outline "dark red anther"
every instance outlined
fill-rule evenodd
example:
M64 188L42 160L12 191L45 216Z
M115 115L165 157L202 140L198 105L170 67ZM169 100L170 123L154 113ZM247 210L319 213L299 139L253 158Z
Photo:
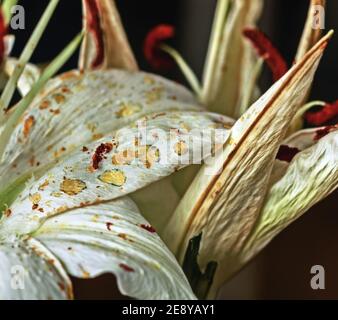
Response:
M160 70L167 70L173 67L174 63L170 56L166 53L161 50L160 45L166 40L173 38L175 34L175 30L173 26L165 24L161 24L153 28L147 35L144 44L144 53L145 57L150 65L155 69Z
M309 112L305 114L305 118L307 122L311 125L317 126L321 126L338 117L338 100L330 104L329 103L324 106L320 111L314 112Z
M92 157L92 168L96 170L97 168L98 170L99 166L100 163L103 159L105 154L109 153L112 150L113 146L111 143L104 143L100 144L96 149L94 154Z
M293 148L286 145L281 145L277 154L276 159L277 159L281 161L291 162L293 159L300 151L298 148Z
M5 54L5 43L4 39L7 33L7 28L3 14L1 10L0 11L0 64L3 62Z
M97 0L85 0L85 3L87 15L87 22L86 20L88 30L93 34L94 39L96 47L96 55L94 59L91 63L91 68L97 68L103 63L104 59L104 47L103 32L101 26L100 19L99 4Z
M256 50L259 56L263 58L272 72L274 81L278 80L288 71L288 67L286 62L280 53L272 43L270 39L261 31L255 28L245 28L243 31L243 35L251 42L253 46Z

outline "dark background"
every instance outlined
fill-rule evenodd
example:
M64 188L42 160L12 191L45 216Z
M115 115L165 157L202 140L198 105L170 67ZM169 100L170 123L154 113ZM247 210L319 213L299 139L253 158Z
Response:
M338 298L338 230L337 201L338 193L336 192L305 215L280 235L245 269L226 285L222 293L222 298L308 298L312 299L329 298ZM183 55L200 77L206 52L211 23L216 0L116 0L132 46L142 69L151 71L142 54L143 39L150 28L159 23L169 23L176 26L176 37L173 44ZM291 64L297 47L307 12L309 0L266 0L264 12L260 27L268 34ZM39 63L51 60L81 29L81 0L62 0L32 60ZM324 57L312 91L312 98L330 101L338 99L338 37L335 35ZM49 0L20 0L26 11L26 29L14 32L16 36L14 55L19 54ZM76 281L76 296L82 298L109 298L116 294L113 276L104 276L92 281ZM326 290L313 291L310 287L310 268L316 264L323 265L326 271ZM326 21L326 30L338 28L338 18L333 14L338 13L338 0L327 0ZM165 76L184 82L179 72L173 71ZM64 69L75 68L77 64L77 58L73 57ZM264 77L262 85L267 88L270 84L268 72Z

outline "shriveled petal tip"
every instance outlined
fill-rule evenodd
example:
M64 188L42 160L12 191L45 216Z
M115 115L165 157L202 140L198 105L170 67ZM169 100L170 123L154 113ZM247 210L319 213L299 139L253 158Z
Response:
M253 46L256 50L259 56L261 56L266 62L272 72L274 81L278 80L288 71L288 67L286 62L280 53L272 43L268 37L261 31L255 28L245 28L243 31L243 35L251 42Z
M86 7L87 12L87 26L90 32L92 32L94 36L96 49L96 54L91 63L91 68L97 68L103 63L104 59L104 47L103 36L100 21L99 9L96 0L85 0L84 3Z
M160 50L160 45L166 40L173 38L175 34L175 30L173 26L166 24L162 24L153 28L147 35L144 44L144 53L145 57L150 65L155 69L160 70L167 70L173 67L174 63L170 56L164 52Z
M320 110L316 112L309 112L305 114L305 118L307 122L311 125L317 126L321 126L337 118L338 116L338 100L332 103L328 103Z
M5 37L7 33L7 27L5 21L4 16L1 10L0 11L0 64L2 63L4 58L5 52Z

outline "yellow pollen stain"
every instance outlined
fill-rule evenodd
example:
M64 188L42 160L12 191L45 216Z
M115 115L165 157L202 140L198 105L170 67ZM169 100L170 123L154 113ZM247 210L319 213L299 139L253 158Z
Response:
M83 191L85 188L86 190L86 185L83 181L76 179L64 179L60 186L60 191L61 191L71 196L76 195Z
M120 187L124 185L126 181L126 177L124 173L120 170L116 169L115 170L107 171L106 170L103 174L99 176L99 180L105 183Z
M54 100L55 100L57 104L61 104L65 102L66 99L65 96L59 93L58 93L56 94L55 94L52 96Z
M178 141L180 142L177 142L174 146L175 153L179 155L180 156L186 153L188 148L187 147L186 143L182 141Z
M41 199L41 194L39 193L34 193L34 194L29 196L30 201L35 205L38 205Z
M115 113L118 118L120 118L130 116L136 113L141 111L142 107L138 104L130 103L122 103L119 108L119 110Z
M145 93L146 101L149 104L156 102L160 100L162 96L163 88L161 87L156 87Z

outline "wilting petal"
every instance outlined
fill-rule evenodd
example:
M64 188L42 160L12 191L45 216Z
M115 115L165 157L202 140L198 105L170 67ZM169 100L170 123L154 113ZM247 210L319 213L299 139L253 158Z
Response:
M49 219L35 235L38 239L60 259L70 275L82 278L92 278L104 273L111 272L115 274L121 294L140 299L196 299L186 278L175 258L161 240L154 229L140 214L135 204L126 197L115 201L90 207L77 209L56 217Z
M82 147L44 174L41 178L27 186L10 207L12 213L9 219L5 217L2 222L5 224L4 229L6 233L26 233L35 230L46 217L64 212L70 209L113 199L123 196L169 175L193 162L201 163L202 159L208 157L213 150L213 142L206 133L208 127L211 138L216 129L220 139L219 146L223 144L226 139L229 130L224 128L223 117L217 115L200 112L163 112L149 115L138 121L117 131L112 135ZM20 230L12 230L13 220L22 221L15 225Z
M202 271L210 261L215 261L221 264L216 271L216 278L211 289L212 295L227 274L224 269L231 264L230 256L240 251L258 217L268 186L271 170L279 147L286 132L290 120L295 114L299 102L310 85L328 39L324 38L305 57L302 62L296 65L261 98L239 119L231 130L230 138L223 151L212 166L204 166L182 200L167 228L167 233L164 238L182 260L189 240L202 233L201 245L198 257Z
M79 65L81 70L86 69L94 69L98 68L102 69L119 68L134 71L138 69L137 65L126 35L114 0L83 0L85 38L83 43Z
M27 299L31 300L72 299L72 285L65 271L60 263L55 256L48 251L39 241L29 238L21 241L18 240L12 243L0 242L0 299L19 300Z
M64 74L52 80L30 106L18 124L5 151L5 158L1 164L0 171L3 180L9 183L18 176L39 169L45 165L59 159L91 142L103 137L147 114L175 110L201 110L191 93L181 86L163 78L145 73L132 73L115 70L108 71L97 71L84 73L72 72Z
M242 32L245 27L250 27L255 25L260 15L262 8L262 0L237 0L235 1L230 1L230 9L225 9L219 22L215 25L215 29L219 29L219 33L215 30L215 38L211 37L211 42L206 69L204 73L204 84L202 100L208 106L211 111L227 115L231 117L237 116L239 112L241 96L247 87L247 81L252 71L257 60L252 49L242 36ZM220 10L223 2L225 4L226 0L219 0Z
M338 187L338 131L334 131L321 139L317 144L299 153L292 162L283 178L274 184L267 195L265 203L256 226L248 240L242 255L243 263L249 259L269 243L275 235L276 235L318 202L326 197Z
M310 0L310 4L309 8L308 15L298 49L296 56L295 61L296 62L300 61L310 48L315 45L315 44L320 38L322 30L318 25L316 29L315 26L316 19L321 19L320 12L317 12L317 6L322 6L325 10L325 0Z

